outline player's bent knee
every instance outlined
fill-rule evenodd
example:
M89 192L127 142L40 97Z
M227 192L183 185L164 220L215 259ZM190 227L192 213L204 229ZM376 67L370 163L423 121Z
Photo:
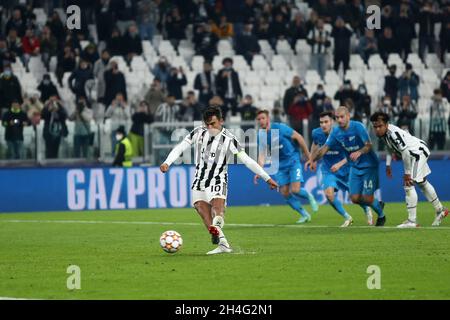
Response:
M301 188L301 185L299 184L293 184L291 187L292 194L293 193L299 193Z
M334 194L326 194L326 197L329 203L330 201L330 203L334 202Z
M358 195L351 195L351 197L350 197L352 202L356 204L360 202L360 196Z
M288 187L284 186L280 188L280 192L283 197L285 198L289 197L290 193L290 191Z
M363 196L362 199L364 203L368 205L373 203L374 199L374 196Z

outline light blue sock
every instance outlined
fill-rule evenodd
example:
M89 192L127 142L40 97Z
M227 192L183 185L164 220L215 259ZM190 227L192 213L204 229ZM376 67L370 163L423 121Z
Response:
M296 197L301 199L305 199L309 201L309 197L310 195L308 191L307 192L305 188L301 188L299 192L297 193L293 193Z
M309 216L309 215L305 209L302 206L300 202L294 195L290 194L289 195L289 196L285 198L286 201L289 205L292 208L300 214L300 215L305 216Z
M363 210L366 214L367 212L367 208L369 208L369 206L362 204L360 204L360 206Z
M338 197L335 197L333 201L334 202L329 201L330 205L342 216L346 219L349 219L350 217L346 211L345 210L341 201L336 198Z
M379 218L380 218L384 217L384 213L382 208L379 202L379 201L375 196L373 203L369 206L374 209L374 210L377 214Z

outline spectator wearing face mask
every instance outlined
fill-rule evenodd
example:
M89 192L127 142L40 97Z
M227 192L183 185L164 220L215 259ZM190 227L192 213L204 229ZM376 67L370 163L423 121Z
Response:
M389 115L390 119L395 120L398 114L398 109L397 107L393 102L390 97L386 95L387 96L384 96L382 100L381 100L377 111L380 111Z
M189 91L186 98L185 98L183 102L180 106L180 117L181 121L185 121L189 122L196 121L201 121L202 119L202 113L204 108L203 104L197 101L194 91Z
M47 101L50 97L54 95L59 96L58 91L56 87L52 82L49 74L45 74L42 81L39 85L37 89L41 93L40 98L41 101Z
M327 97L322 84L317 85L317 89L314 93L311 98L311 102L313 109L311 123L310 127L311 131L319 126L320 122L320 114L325 111L329 111L325 109L325 100Z
M14 100L11 105L11 109L5 112L2 118L2 124L5 128L5 141L7 142L9 159L24 159L23 131L23 127L28 125L29 121L27 116L25 112L21 110L21 106L17 100Z
M68 80L69 86L71 90L75 95L78 100L81 96L86 97L87 95L85 87L87 80L93 79L93 75L92 70L89 65L87 61L81 60L80 63L79 68L74 71L70 76Z
M341 105L343 105L346 99L350 99L354 102L358 100L359 96L357 91L353 89L353 88L352 84L350 80L345 80L344 83L339 89L336 93L334 97L335 100L339 100Z
M301 92L307 97L308 97L308 93L306 89L305 89L299 76L294 76L292 82L291 87L290 87L285 91L283 99L283 108L285 113L287 114L290 106L293 102L296 95L300 92Z
M167 58L163 56L162 55L159 59L158 63L156 64L152 70L152 72L155 77L156 78L160 80L163 88L165 89L166 87L167 81L169 77L170 73L170 69L171 67L167 60Z
M219 71L217 78L217 88L218 93L221 97L224 102L226 112L230 109L232 110L232 114L235 115L237 111L237 105L239 100L242 96L242 92L239 79L239 75L233 68L233 60L230 58L226 58L222 61L224 68ZM226 113L224 113L225 118Z
M182 87L186 85L187 83L187 79L181 66L177 69L178 68L171 68L170 74L168 79L167 80L167 90L169 95L173 95L176 99L176 100L180 100L183 98L182 93Z
M241 116L241 120L244 121L252 121L256 118L258 109L253 105L253 99L251 95L247 94L241 102L238 108L238 110ZM240 127L245 131L248 129L255 127L252 125L244 125Z
M110 60L110 54L108 50L103 50L101 56L101 58L96 61L93 68L93 72L94 76L97 81L97 98L99 102L104 102L104 99L106 87L104 76L105 71L108 69Z
M23 102L22 95L22 89L19 81L17 77L13 73L11 69L10 65L6 65L3 72L0 76L0 113L4 113L5 111L9 109L13 101L17 101L21 104Z
M75 111L69 116L69 120L74 121L74 154L73 154L75 158L87 158L88 156L89 146L94 142L90 140L96 136L92 136L91 125L90 123L93 118L93 113L91 109L88 105L84 96L78 100Z
M67 137L68 133L66 122L67 117L67 113L65 109L60 102L57 96L52 96L45 104L41 116L44 121L43 135L45 142L45 153L47 159L54 159L58 157L59 149L61 140L63 137Z
M114 134L115 130L121 126L127 127L128 122L131 118L131 109L123 94L119 92L111 103L111 105L107 109L105 113L105 118L110 119L111 123L111 139L112 149L114 150L117 141Z
M358 88L358 97L356 101L355 102L355 113L354 120L361 121L369 119L371 114L371 98L367 91L367 89L365 85L364 84L360 84Z
M392 101L397 102L398 93L399 87L399 80L396 76L396 72L397 68L396 65L393 65L389 66L389 73L385 78L384 90L385 94L386 95L390 96L391 100Z
M397 126L403 129L409 131L413 136L414 134L414 120L416 119L417 115L416 106L411 100L409 96L406 95L402 97L401 103L398 111L399 111L397 123Z
M299 92L294 99L293 104L289 108L287 113L290 124L291 127L298 132L303 135L304 134L303 129L303 120L309 120L311 113L312 115L313 109L311 103L305 95L301 92Z
M123 94L125 100L129 99L128 98L125 77L123 73L119 70L118 65L116 61L110 61L110 68L104 72L104 81L106 85L105 87L104 102L106 106L109 106L119 93Z
M150 87L150 88L146 94L144 99L147 104L149 107L149 114L153 116L155 113L158 106L165 102L167 93L165 92L167 91L162 88L161 82L159 79L155 78L152 83Z
M443 150L445 145L446 140L447 128L447 124L449 117L450 110L449 109L449 105L447 100L443 98L441 89L435 89L433 98L429 109L430 111L429 140L429 144L430 150L434 150L436 145L438 150Z
M207 105L209 100L217 93L216 82L216 77L212 69L211 63L209 61L205 61L203 67L203 72L196 75L194 82L194 88L200 92L199 96L199 100L202 104Z
M405 72L402 75L399 80L399 92L400 96L409 95L410 95L412 100L416 102L418 101L419 97L418 91L418 87L420 83L419 77L412 69L412 65L409 63L407 63Z
M123 39L124 45L124 52L125 58L127 62L131 62L134 56L138 56L142 54L143 51L141 39L138 30L137 25L133 24L128 28L128 32L124 35Z
M133 152L133 157L139 157L144 155L144 126L153 122L153 116L148 113L149 106L145 101L141 101L136 111L132 116L132 126L128 135L128 139L129 139L132 146Z
M126 135L125 126L121 126L113 132L116 141L118 142L114 149L114 154L115 156L113 164L114 167L133 167L132 159L134 150L130 141Z

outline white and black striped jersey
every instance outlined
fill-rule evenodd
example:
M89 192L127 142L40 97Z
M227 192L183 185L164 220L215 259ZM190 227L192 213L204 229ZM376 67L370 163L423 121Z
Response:
M390 151L409 163L414 159L417 161L420 156L424 156L428 159L430 152L425 142L418 138L413 136L408 132L394 125L390 124L389 123L387 132L383 139Z
M227 164L231 157L244 150L237 139L231 132L224 128L215 136L211 136L207 128L202 126L194 129L190 134L185 137L185 141L194 146L195 149L194 153L196 170L194 180L191 187L194 190L198 190L203 191L211 185L215 185L223 183L227 183Z

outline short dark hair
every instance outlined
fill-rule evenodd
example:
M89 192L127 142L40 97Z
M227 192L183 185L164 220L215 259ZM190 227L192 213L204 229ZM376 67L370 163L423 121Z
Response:
M217 106L208 106L203 112L203 118L204 122L206 122L214 116L216 116L218 120L222 120L223 119L222 112L221 108Z
M227 57L222 60L222 64L224 64L228 62L232 64L233 64L233 59L228 57Z
M332 119L334 120L335 119L334 114L334 112L330 111L323 111L325 112L321 112L319 116L319 118L322 118L328 116Z
M389 122L390 118L388 114L380 111L381 112L375 112L375 113L371 115L370 120L372 122L383 121L381 122L385 123Z

